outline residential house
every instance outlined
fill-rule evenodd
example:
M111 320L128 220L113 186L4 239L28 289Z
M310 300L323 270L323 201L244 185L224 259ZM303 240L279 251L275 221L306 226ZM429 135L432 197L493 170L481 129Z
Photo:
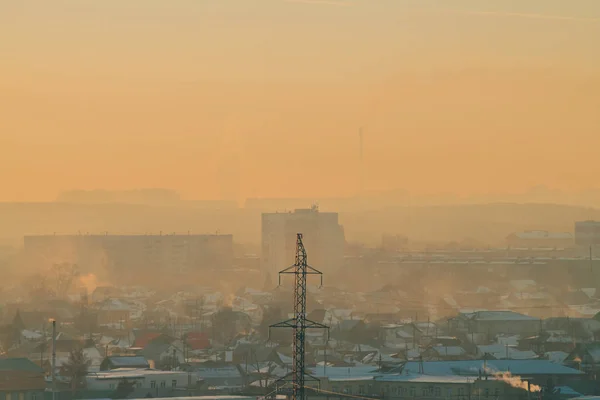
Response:
M497 344L492 344L490 345L478 345L476 357L483 359L497 359L495 360L512 359L522 360L529 359L535 359L539 357L533 350L520 350L512 346Z
M312 369L310 373L320 379L320 390L338 393L340 398L348 397L387 398L412 398L421 400L446 399L492 398L500 400L528 399L527 390L515 388L503 381L492 376L482 376L482 372L485 367L485 362L481 360L469 360L465 361L409 362L388 372L376 366L361 366L352 368L318 367ZM487 361L488 368L502 374L511 371L516 375L532 381L534 384L545 385L550 381L555 382L557 386L584 375L579 371L542 360L511 360L509 361Z
M8 400L43 400L44 396L44 391L46 386L45 381L44 370L29 359L23 358L6 358L0 360L0 398Z
M100 366L100 371L106 371L123 368L136 369L151 368L148 362L143 356L110 356L105 358L102 362Z
M244 387L244 376L241 370L236 366L229 363L216 362L210 361L200 363L189 363L182 366L182 371L191 372L197 375L203 381L202 390L208 392L214 392L218 391L226 393L232 393L237 392Z
M164 342L161 340L154 340L148 344L142 349L136 352L136 354L145 358L149 363L152 368L158 368L162 369L169 368L174 368L184 362L183 345L182 341Z
M593 343L587 343L577 344L564 361L564 364L576 368L594 375L600 370L600 342L595 342Z
M511 311L477 311L470 313L461 313L455 318L451 320L456 330L478 338L480 340L488 341L492 338L500 334L518 334L522 336L527 336L539 333L540 329L540 319Z
M255 344L238 344L233 351L232 360L233 364L246 364L267 363L271 363L279 365L284 365L284 364L276 348Z
M333 337L339 340L355 344L373 342L374 339L373 334L367 327L364 321L355 319L341 320L337 325L331 327Z
M86 390L93 392L114 392L122 382L127 382L132 385L133 392L129 396L133 398L156 397L186 397L197 393L201 381L197 375L182 371L164 371L149 369L123 368L120 369L91 373L86 376Z
M186 350L187 348L189 352L195 353L205 351L211 347L209 336L205 333L201 332L191 332L186 334L184 338Z
M469 358L466 350L459 346L439 346L435 345L437 346L432 346L425 350L422 354L423 359L431 361L452 360L463 360Z
M97 314L97 325L104 327L109 327L119 329L123 329L129 326L133 308L127 301L109 298L101 302L95 304L95 310Z

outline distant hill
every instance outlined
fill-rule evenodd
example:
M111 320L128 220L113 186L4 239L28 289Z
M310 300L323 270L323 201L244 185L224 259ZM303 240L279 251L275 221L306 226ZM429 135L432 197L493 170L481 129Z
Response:
M57 199L58 202L92 204L120 203L127 204L152 204L156 205L175 204L181 200L177 192L167 189L158 189L145 189L120 191L98 190L78 190L68 191L60 193Z

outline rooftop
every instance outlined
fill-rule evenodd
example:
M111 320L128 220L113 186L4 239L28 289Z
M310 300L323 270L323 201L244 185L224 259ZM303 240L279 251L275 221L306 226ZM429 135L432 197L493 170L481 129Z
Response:
M477 311L471 314L465 314L465 316L474 320L483 321L537 321L540 319L511 311Z

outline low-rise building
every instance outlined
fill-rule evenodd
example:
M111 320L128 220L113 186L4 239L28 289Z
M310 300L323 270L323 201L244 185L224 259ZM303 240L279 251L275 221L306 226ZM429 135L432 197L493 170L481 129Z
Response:
M479 334L488 338L494 337L500 334L518 334L523 337L536 334L540 331L540 319L511 311L478 311L470 313L461 313L455 318L451 320L456 330L473 336Z
M200 381L196 374L180 371L163 371L151 369L123 368L113 370L91 373L86 376L86 389L90 391L99 392L117 390L120 383L127 382L132 386L133 392L130 397L138 396L138 398L149 397L173 397L178 393L185 394L189 392L195 392Z
M5 359L0 359L0 398L8 400L43 400L45 387L44 370L29 359L23 358L7 358Z
M512 248L524 248L528 249L539 248L572 248L574 244L574 235L570 232L552 232L540 230L530 230L526 231L513 233L506 238L507 245Z

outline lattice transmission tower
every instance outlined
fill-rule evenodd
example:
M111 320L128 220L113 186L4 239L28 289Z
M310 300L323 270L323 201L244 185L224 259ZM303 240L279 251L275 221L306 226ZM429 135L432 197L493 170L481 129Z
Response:
M305 344L306 330L316 328L329 329L328 326L306 319L307 275L319 275L321 279L321 287L323 282L322 273L307 264L307 254L302 240L304 236L300 233L297 234L295 264L279 272L279 284L281 284L281 275L290 274L294 275L294 317L270 326L270 328L293 328L293 360L292 372L278 381L291 381L292 385L292 400L305 400L305 382L307 379L318 381L318 379L306 373L305 368Z

